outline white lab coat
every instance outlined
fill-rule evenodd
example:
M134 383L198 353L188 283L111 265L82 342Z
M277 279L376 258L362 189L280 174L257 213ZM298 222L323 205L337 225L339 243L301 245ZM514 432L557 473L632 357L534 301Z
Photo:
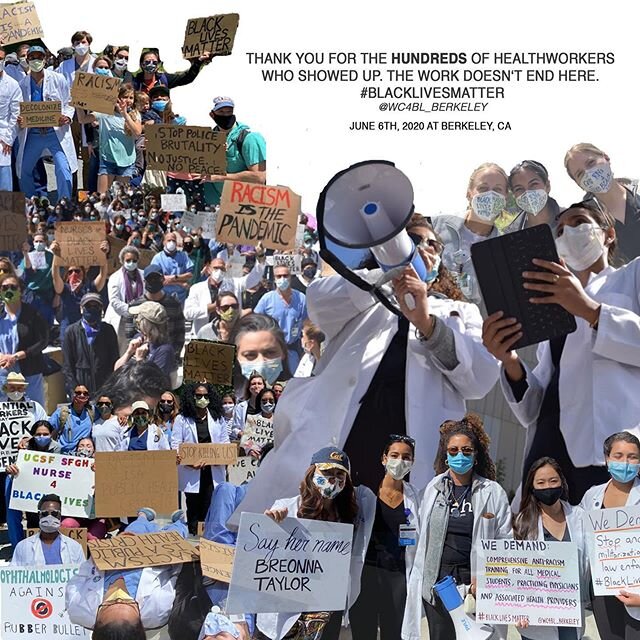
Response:
M419 535L421 523L419 514L420 502L420 496L413 484L403 481L403 497L404 508L409 512L407 517L408 525L416 527L416 536ZM406 578L408 584L412 568L415 561L416 545L410 545L405 547L405 556Z
M180 444L184 443L197 444L198 440L196 423L194 419L178 415L174 422L171 437L171 448L178 451ZM200 480L201 470L184 465L178 465L178 472L179 490L188 493L198 493L200 489ZM223 418L216 420L207 412L208 422L208 428L212 443L229 443L229 438L225 422ZM226 467L221 465L212 465L210 468L214 486L226 480Z
M209 279L192 285L185 303L184 310L185 319L193 321L191 335L196 336L199 330L209 322L209 315L207 311L207 305L212 303L209 287ZM218 291L230 291L234 293L242 310L242 295L245 290L255 288L262 279L265 268L265 264L256 260L254 267L247 275L240 277L226 277L220 284Z
M580 505L585 512L603 508L604 493L610 481L603 484L591 487L584 495ZM632 488L627 499L626 506L632 506L640 504L640 478L635 478ZM635 619L640 620L640 606L625 606L628 614ZM591 551L591 556L594 556L595 551Z
M74 82L76 71L77 71L76 66L75 55L71 58L63 61L55 70L55 71L63 76L71 88ZM96 57L91 54L87 67L87 73L92 73L94 72L93 68Z
M158 426L150 423L146 431L146 435L147 451L167 450L171 449L169 442L163 430ZM131 429L128 429L123 435L118 451L128 451L130 439Z
M479 539L503 539L512 537L511 514L506 493L498 483L479 476L473 476L473 483L478 483L478 487L473 489L471 498L474 517L472 540L471 569L472 577L475 577L476 559L472 548ZM438 494L437 485L446 473L435 477L426 488L419 510L421 526L415 553L415 558L409 579L402 631L402 640L421 640L420 629L423 612L423 578L427 547L429 517ZM506 630L497 625L498 637L506 637ZM482 517L486 513L494 514L493 518Z
M12 78L6 72L0 73L0 140L9 146L13 146L18 134L17 119L20 112L20 103L22 100L22 92L17 81ZM0 152L0 166L11 166L11 153L7 154Z
M361 401L397 329L397 318L370 294L352 285L338 275L314 281L306 292L310 318L327 336L329 343L312 377L291 379L277 405L274 415L275 448L265 459L259 470L260 482L251 482L242 507L242 511L261 512L270 504L270 496L294 493L312 454L328 444L343 448L359 410ZM446 370L431 354L427 346L417 339L413 326L409 329L407 349L405 408L407 434L416 440L415 463L411 473L412 482L420 491L434 475L432 465L437 449L440 425L446 420L463 418L465 411L465 399L483 398L493 387L499 374L498 364L481 343L482 318L476 305L432 296L429 300L429 311L452 329L459 363L452 371ZM231 521L233 526L240 520L238 511Z
M135 598L139 605L142 624L145 629L155 629L164 626L168 620L175 596L175 584L182 564L143 568L141 578ZM104 595L104 572L98 570L92 560L87 560L81 565L78 573L67 583L65 597L66 608L71 621L91 630L94 625L98 607L102 602Z
M11 563L11 566L43 566L46 564L39 532L32 536L25 538L16 545ZM61 554L62 564L70 564L81 565L85 560L85 555L81 544L67 536L60 534L61 543Z
M349 574L350 582L348 586L346 611L354 604L360 593L360 579L375 517L376 509L376 497L371 490L361 484L355 488L356 498L358 506L358 522L354 530L354 534ZM271 640L279 640L285 636L299 618L300 613L282 613L258 613L256 623L259 629ZM292 498L276 500L270 508L275 509L288 508L289 517L296 517L299 506L300 495ZM346 614L342 624L347 622Z
M62 114L72 120L75 112L74 107L70 106L70 87L62 75L45 67L43 83L43 101L62 101ZM59 127L53 127L69 163L71 174L78 170L77 156L74 147L70 124ZM19 178L21 174L25 145L29 129L20 129L19 138L20 143L16 163L16 170ZM27 75L20 84L22 95L22 101L31 102L31 75ZM29 135L39 135L35 132Z
M560 429L566 443L570 443L568 453L575 467L600 466L604 464L602 443L611 434L625 429L640 437L640 395L637 391L640 387L640 260L637 258L619 269L608 267L599 274L592 275L585 290L593 298L602 305L597 331L592 329L584 319L576 318L577 330L567 336L560 362L559 394L560 402ZM525 458L533 440L544 394L553 372L549 341L539 344L537 352L538 364L533 371L522 361L527 377L528 388L521 402L516 402L503 369L500 377L503 393L514 414L527 431Z
M125 300L126 293L125 289L124 272L123 274L124 266L111 275L108 280L107 285L109 304L104 316L104 321L112 325L118 335L122 319L128 312L129 305ZM138 273L142 282L144 283L144 275L142 270L138 269Z
M584 523L584 509L579 506L571 506L568 502L561 501L571 542L576 543L578 551L578 562L582 611L582 627L576 629L578 639L583 637L585 630L585 614L584 605L590 602L589 584L590 580L587 540ZM527 638L533 640L558 640L559 634L557 627L545 626L530 626L520 632ZM539 516L537 540L544 541L544 536L542 516Z

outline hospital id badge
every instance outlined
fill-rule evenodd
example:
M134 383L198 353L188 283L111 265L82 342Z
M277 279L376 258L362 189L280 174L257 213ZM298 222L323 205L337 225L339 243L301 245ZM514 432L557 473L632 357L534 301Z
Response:
M399 526L399 546L416 546L416 526L404 524Z

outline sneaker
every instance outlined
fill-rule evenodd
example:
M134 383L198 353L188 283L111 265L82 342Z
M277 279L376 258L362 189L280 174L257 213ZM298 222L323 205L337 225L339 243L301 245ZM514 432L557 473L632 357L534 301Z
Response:
M177 509L179 510L174 511L171 516L171 521L174 523L181 521L179 522L185 522L185 511L181 509Z
M156 519L156 511L151 508L147 507L143 507L138 510L138 516L142 515L150 522Z

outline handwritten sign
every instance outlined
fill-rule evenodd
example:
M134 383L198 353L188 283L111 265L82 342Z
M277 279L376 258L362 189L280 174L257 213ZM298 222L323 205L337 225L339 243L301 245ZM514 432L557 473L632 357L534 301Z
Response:
M193 340L185 345L184 370L184 380L200 382L205 380L212 384L228 385L232 384L233 370L233 365L235 357L235 346L223 343L217 343L198 340Z
M106 239L104 222L98 221L94 222L57 222L55 226L55 240L60 246L60 259L64 265L92 266L106 264L106 254L100 249L100 245Z
M78 71L75 75L73 84L71 88L71 105L90 111L113 115L121 83L121 79L116 77L112 77L91 73L86 73Z
M186 194L161 194L161 207L164 211L173 212L181 212L187 209Z
M273 260L273 267L284 266L289 268L291 274L296 274L301 273L302 256L299 254L277 254L270 256Z
M22 117L25 128L42 127L56 127L60 125L59 121L62 114L62 105L60 101L40 101L36 102L20 102L20 114Z
M478 577L476 603L476 618L479 622L495 624L513 624L520 620L527 620L530 625L581 627L582 617L577 544L570 542L556 542L501 540L482 540L478 553Z
M257 612L281 612L332 611L343 610L346 604L352 544L353 526L347 524L292 518L276 523L267 516L243 512L241 516L231 583L227 603L227 613Z
M239 20L238 13L216 15L209 17L190 19L186 25L184 45L182 49L184 59L192 59L201 56L206 51L216 55L231 55Z
M235 547L231 545L216 543L203 538L200 541L200 556L202 571L203 575L226 583L230 583L232 574L235 551Z
M147 168L165 171L211 175L226 175L226 133L214 131L207 127L162 125L155 125L145 129Z
M248 482L254 478L258 469L258 459L252 456L240 456L235 464L228 467L228 481L233 484L239 486Z
M237 460L237 444L214 444L210 443L204 444L196 444L182 443L179 448L179 453L181 460L180 465L191 465L202 464L206 466L217 465L233 465Z
M217 214L213 212L204 211L195 213L196 212L186 211L181 218L183 229L189 229L190 231L194 231L198 229L202 229L202 237L213 239L215 238L215 229Z
M274 435L273 422L272 418L265 418L258 414L256 415L247 415L245 426L240 442L240 446L246 450L250 450L257 447L259 451L265 444L274 442Z
M293 251L295 247L297 220L300 214L301 198L287 187L262 185L235 181L224 181L215 238L220 242L227 243L255 245L260 242L267 248L283 251Z
M62 500L62 516L89 518L93 501L94 473L92 469L93 459L27 450L19 450L16 462L20 472L14 479L11 491L10 508L36 514L38 502L44 494L56 493Z
M147 506L156 510L159 514L166 515L170 514L178 508L178 484L175 451L124 451L122 452L97 452L95 457L96 517L135 516L141 506Z
M91 540L88 544L91 556L98 569L102 570L129 569L179 564L192 561L198 557L197 550L176 531L164 531L150 534L130 535L120 535L109 539Z
M614 596L622 589L635 593L640 593L640 564L637 560L640 555L640 506L625 507L587 511L585 522L587 534L593 588L595 596Z
M29 1L23 2L0 4L0 38L4 46L20 42L44 38L44 33L39 20L34 3Z
M59 531L62 534L78 542L83 548L85 559L87 556L87 528L71 528L61 527ZM40 528L27 528L25 536L30 537L40 532Z
M0 403L0 469L4 470L9 464L15 464L18 452L18 444L23 437L30 436L30 431L34 421L33 419L35 408L34 402L13 402L9 401Z
M26 219L24 214L13 213L6 211L0 211L0 251L19 251L27 236Z
M2 621L2 640L24 640L37 637L42 640L90 640L92 631L70 621L65 604L65 592L67 583L78 573L80 567L73 565L51 565L45 566L6 567L0 571L0 617Z

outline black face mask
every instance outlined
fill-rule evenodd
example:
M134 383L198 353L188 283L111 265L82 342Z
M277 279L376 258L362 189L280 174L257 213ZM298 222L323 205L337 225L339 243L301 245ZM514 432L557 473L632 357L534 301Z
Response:
M171 413L173 410L174 406L175 405L162 402L160 402L159 405L159 409L160 413L167 414Z
M532 492L533 496L540 502L545 505L550 506L554 504L561 498L563 491L562 487L553 487L555 488L537 489L533 489Z
M224 130L229 130L233 127L236 122L236 116L232 114L233 115L214 115L213 119L217 126Z
M314 278L316 274L316 269L314 268L308 268L303 270L303 276L309 280L310 280Z
M163 279L154 278L149 280L145 280L145 287L146 291L152 294L155 294L161 291L163 287Z

